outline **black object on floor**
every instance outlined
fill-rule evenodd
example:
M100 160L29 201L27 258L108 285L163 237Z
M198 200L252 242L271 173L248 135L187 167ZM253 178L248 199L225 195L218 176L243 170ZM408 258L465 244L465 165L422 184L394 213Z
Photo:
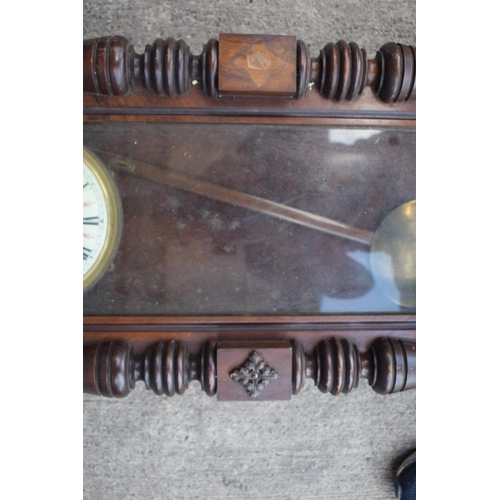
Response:
M416 452L407 457L399 467L396 473L396 492L398 500L416 500Z

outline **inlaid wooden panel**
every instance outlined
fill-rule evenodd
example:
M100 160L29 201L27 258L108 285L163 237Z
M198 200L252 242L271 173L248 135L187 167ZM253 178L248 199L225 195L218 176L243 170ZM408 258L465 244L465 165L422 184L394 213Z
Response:
M297 43L295 36L249 35L221 34L219 38L219 59L220 63L218 87L220 96L241 95L279 97L293 97L296 91Z

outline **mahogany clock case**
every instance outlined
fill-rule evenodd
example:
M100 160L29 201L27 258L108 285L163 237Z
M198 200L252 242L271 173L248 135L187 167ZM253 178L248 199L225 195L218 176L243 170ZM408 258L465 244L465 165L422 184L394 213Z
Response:
M238 199L247 195L258 204L270 202L305 213L307 221L318 217L372 234L394 208L415 199L415 48L397 44L385 44L372 60L356 44L328 43L317 58L310 55L304 43L292 37L223 35L208 42L199 56L192 55L184 41L158 40L139 55L122 36L84 41L84 146L98 156L114 178L123 208L123 231L116 256L108 272L84 296L84 389L94 394L125 396L139 379L159 394L182 394L190 380L200 380L207 395L217 393L218 352L231 341L242 362L269 342L285 342L282 372L290 368L290 380L279 399L299 392L305 378L313 378L321 391L348 392L365 377L377 392L386 393L412 388L415 384L415 307L400 304L377 287L370 265L370 245L320 230L312 223L301 223L212 196L212 189ZM209 186L209 191L201 192L199 186Z

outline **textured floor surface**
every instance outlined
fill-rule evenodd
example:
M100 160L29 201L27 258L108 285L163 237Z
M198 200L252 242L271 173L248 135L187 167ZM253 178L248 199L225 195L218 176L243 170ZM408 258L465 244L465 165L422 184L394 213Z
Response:
M112 400L84 395L84 496L85 500L170 499L242 499L246 498L291 499L389 500L394 498L393 472L399 459L415 447L416 393L411 392L382 397L374 393L364 382L349 395L334 397L320 393L309 380L302 392L291 401L259 404L221 403L204 395L195 381L183 397L160 398L145 390L142 383L124 400ZM305 0L301 1L227 0L216 1L100 0L84 2L84 38L114 34L126 35L139 52L158 37L185 38L194 54L200 53L203 43L222 32L247 33L293 34L307 43L314 57L327 42L342 39L357 42L372 57L377 49L387 41L415 44L415 1Z
M306 42L315 58L326 43L339 40L354 41L367 50L368 56L372 57L380 46L389 41L415 45L415 0L252 0L180 1L170 0L94 0L84 2L84 38L116 34L124 35L133 43L138 52L142 52L145 45L152 42L157 38L184 38L195 54L201 53L203 43L220 33L255 33L295 35Z
M334 397L320 393L310 382L291 402L257 403L220 403L201 392L197 382L184 395L170 399L157 397L141 385L126 399L114 400L84 396L84 486L86 499L244 499L252 497L274 499L340 499L344 500L389 499L395 498L392 473L398 459L415 446L415 393L403 393L385 397L375 394L365 383L349 395Z

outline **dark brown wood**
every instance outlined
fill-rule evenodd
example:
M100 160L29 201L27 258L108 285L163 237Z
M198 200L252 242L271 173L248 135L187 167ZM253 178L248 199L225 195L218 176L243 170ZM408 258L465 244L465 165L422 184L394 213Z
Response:
M308 89L309 83L314 80L311 80L311 73L312 71L310 54L308 49L305 43L301 39L297 43L297 90L296 97L299 99L305 96Z
M198 380L207 395L212 396L216 393L215 342L207 341L195 357L187 350L183 343L171 340L150 344L142 355L137 355L128 343L114 340L97 344L84 345L84 356L83 389L85 393L110 397L125 397L134 387L136 381L140 380L144 381L146 388L158 395L172 396L176 394L182 395L192 380Z
M269 325L274 324L289 324L293 317L293 324L303 325L304 330L315 324L328 324L332 329L336 325L353 325L357 328L375 329L382 325L390 325L392 329L404 324L406 328L414 328L416 320L415 314L376 314L368 315L346 314L328 315L304 316L299 315L287 316L254 316L250 315L244 316L175 316L171 317L159 316L85 316L83 320L84 330L89 331L96 326L112 328L121 325L127 325L139 328L146 326L158 325L162 327L169 325L179 326L190 325L212 325L261 324Z
M219 400L248 400L246 390L230 376L243 367L250 357L256 353L257 362L262 362L261 373L272 375L268 385L260 387L258 396L250 400L272 400L289 399L291 392L298 395L306 378L312 378L320 391L335 395L348 393L359 384L360 378L365 378L378 394L387 394L413 389L416 385L416 342L388 338L378 338L366 352L360 352L357 345L339 337L333 337L319 343L312 352L306 353L301 343L296 340L290 342L222 342L217 346L214 340L206 341L195 355L189 350L184 343L172 340L149 344L143 353L137 353L126 341L116 340L84 345L83 360L84 371L83 388L85 393L110 397L126 397L139 380L144 381L146 388L158 395L174 396L183 394L192 380L198 380L206 395L213 396L220 387Z
M368 60L364 49L360 49L356 43L341 41L325 45L318 58L311 58L305 43L292 36L248 35L220 34L220 42L211 38L199 56L193 56L184 40L158 39L151 45L147 45L143 54L137 54L127 39L120 36L106 37L83 41L83 91L102 96L124 96L142 89L160 96L175 97L187 94L192 85L201 84L202 91L210 97L236 95L301 98L305 96L310 85L315 86L324 97L339 102L357 99L368 85L372 88L379 99L386 103L406 101L415 97L416 87L416 50L412 47L392 42L384 45L373 60Z
M412 99L393 103L389 106L378 98L371 87L367 86L356 99L339 102L333 99L326 99L316 86L304 93L302 99L292 99L252 97L243 96L227 98L213 99L204 92L201 85L192 86L188 93L170 99L140 87L137 83L132 91L123 96L110 97L87 92L83 93L84 120L132 121L137 120L210 122L319 124L332 125L337 124L367 126L415 126L416 101Z
M204 92L211 97L217 95L217 40L211 39L204 47L202 54L194 58L184 40L176 40L170 37L166 40L158 39L151 45L147 45L143 54L137 54L127 39L121 36L115 36L85 40L83 46L83 91L106 96L124 96L136 85L161 96L172 97L186 93L193 82L200 83Z
M377 340L371 347L370 355L367 356L372 365L368 367L368 377L370 385L380 394L385 394L416 388L416 344L413 342L384 338Z
M374 315L275 316L192 316L188 317L174 316L84 316L83 337L84 344L92 344L114 340L126 341L138 353L144 352L150 344L170 340L180 341L188 347L190 351L197 352L205 342L215 338L218 342L229 341L243 341L261 342L270 340L291 342L298 340L306 352L312 352L319 343L332 337L339 337L356 344L360 351L368 350L370 345L378 338L383 337L393 338L415 342L416 336L416 315L380 314Z
M295 36L248 35L228 34L219 34L219 95L224 96L233 96L238 95L278 97L293 97L296 92L297 43Z
M357 346L344 339L333 338L322 342L317 346L314 352L308 355L303 355L300 348L300 344L295 344L295 356L300 358L300 363L295 364L302 369L294 372L296 379L294 385L294 394L299 391L305 377L313 378L320 391L337 395L341 393L347 394L354 388L358 386L359 378L367 378L370 385L378 394L388 394L416 388L416 346L415 342L389 338L379 338L372 345L369 351L360 354Z
M337 126L375 127L380 128L389 127L394 128L398 127L409 128L415 127L415 120L384 119L329 118L325 118L282 116L273 117L253 116L216 116L172 115L112 114L84 114L83 123L100 122L139 122L143 123L147 122L166 123L230 123L255 124L310 125Z
M376 61L378 65L377 74L378 89L377 94L384 102L394 102L409 99L415 87L416 65L416 59L415 50L411 47L406 46L394 43L386 43L380 50Z
M217 400L222 401L247 401L251 399L258 401L268 401L287 400L291 399L292 389L292 348L290 343L285 341L253 342L226 342L217 343ZM241 377L241 370L248 376ZM255 358L251 357L256 354Z

